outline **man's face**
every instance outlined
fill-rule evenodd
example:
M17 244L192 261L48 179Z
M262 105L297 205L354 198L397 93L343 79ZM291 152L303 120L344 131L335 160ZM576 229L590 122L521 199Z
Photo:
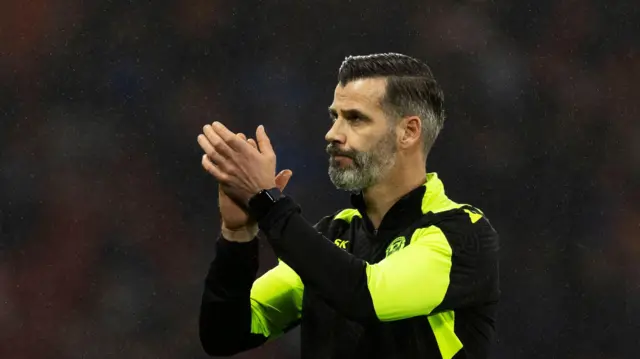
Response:
M381 105L381 101L385 93L386 81L382 78L354 80L343 87L339 83L335 90L334 100L328 110L333 121L333 125L325 137L328 142L327 151L330 155L329 164L329 175L331 180L337 188L352 191L360 191L377 183L391 170L395 163L397 150L395 126L391 124Z

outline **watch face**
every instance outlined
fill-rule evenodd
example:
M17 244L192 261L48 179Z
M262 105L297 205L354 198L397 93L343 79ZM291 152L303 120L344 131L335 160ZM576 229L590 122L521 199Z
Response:
M279 189L275 188L276 189L270 189L266 191L272 202L276 202L281 196L281 193Z
M271 202L275 202L275 199L273 193L272 194L271 190L266 190L265 192L264 190L264 194Z

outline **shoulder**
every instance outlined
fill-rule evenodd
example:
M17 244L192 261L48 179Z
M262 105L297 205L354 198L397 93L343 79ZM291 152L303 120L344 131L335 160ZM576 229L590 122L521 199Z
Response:
M466 247L469 249L474 248L481 251L488 250L497 250L498 246L499 238L498 234L484 213L479 209L470 205L466 204L440 212L431 212L425 215L425 222L423 227L435 227L449 243L453 247Z
M353 219L362 217L358 210L351 208L337 210L333 213L322 218L314 225L314 228L321 233L326 234L330 232L339 231L343 230L349 227Z
M456 207L445 211L434 213L430 213L431 220L444 230L460 233L471 233L485 231L495 231L484 212L473 206L466 204L461 204Z

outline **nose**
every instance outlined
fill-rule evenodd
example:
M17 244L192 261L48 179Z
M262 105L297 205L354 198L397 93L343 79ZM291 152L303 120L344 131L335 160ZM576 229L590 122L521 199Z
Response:
M325 136L325 140L330 143L335 143L344 144L346 140L346 135L345 137L344 133L341 128L341 119L336 119L338 120L334 121L331 127Z

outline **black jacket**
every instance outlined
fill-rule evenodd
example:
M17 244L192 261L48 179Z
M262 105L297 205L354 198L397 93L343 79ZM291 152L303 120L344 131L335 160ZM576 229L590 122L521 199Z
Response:
M205 351L211 355L229 355L256 347L301 324L301 358L487 358L493 339L496 304L499 296L498 275L498 235L481 212L472 206L457 204L449 199L437 174L430 173L425 183L400 199L385 216L378 230L374 230L366 214L361 194L351 196L353 207L324 218L313 227L304 220L296 203L289 197L282 198L259 223L279 259L277 266L256 280L258 265L258 240L247 243L232 243L220 237L217 246L217 253L207 276L200 317L200 338Z

